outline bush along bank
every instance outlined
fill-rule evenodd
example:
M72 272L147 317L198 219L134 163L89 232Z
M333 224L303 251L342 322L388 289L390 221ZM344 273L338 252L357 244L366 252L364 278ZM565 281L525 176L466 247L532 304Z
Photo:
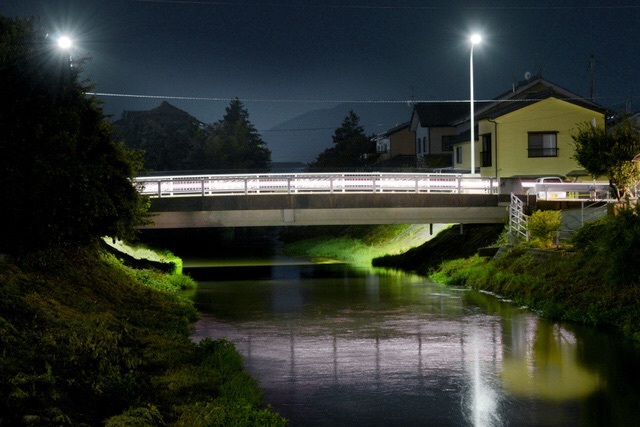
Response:
M66 252L40 253L14 263L4 262L0 267L0 425L78 426L227 426L283 426L287 421L263 405L259 384L244 370L242 358L230 341L206 339L196 344L190 340L191 325L199 317L190 300L180 296L179 290L196 286L187 276L126 267L115 256L96 247Z
M447 284L464 286L492 292L538 311L544 316L554 320L574 322L619 330L636 342L640 343L640 254L640 207L636 205L586 225L576 231L567 245L555 250L531 249L531 245L521 244L504 251L493 259L482 258L477 256L445 262L431 276L434 280Z

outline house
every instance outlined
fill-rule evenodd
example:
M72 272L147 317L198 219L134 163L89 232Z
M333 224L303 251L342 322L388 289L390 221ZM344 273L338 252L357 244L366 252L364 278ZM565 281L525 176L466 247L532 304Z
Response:
M487 105L476 107L476 140L474 144L475 163L481 176L491 176L500 178L501 186L511 187L502 190L509 191L519 191L517 184L524 180L545 176L557 176L564 177L581 175L581 166L572 158L574 152L571 135L580 123L592 123L604 126L605 114L604 108L536 75L529 80L522 82ZM470 142L469 119L468 115L464 118L452 123L459 131L456 137L450 141L454 157L454 166L470 170Z
M416 160L415 141L414 132L410 131L409 126L409 122L405 122L394 127L379 135L376 139L376 150L379 156L377 165L386 166L406 166L415 167Z
M414 133L415 149L418 163L428 167L453 167L452 146L447 142L458 134L458 129L455 124L455 120L469 114L469 104L462 102L442 102L440 103L416 103L413 108L409 129Z

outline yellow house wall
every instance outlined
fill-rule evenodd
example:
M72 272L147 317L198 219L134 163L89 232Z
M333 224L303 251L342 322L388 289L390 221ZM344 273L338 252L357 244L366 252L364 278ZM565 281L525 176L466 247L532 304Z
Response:
M453 162L453 167L457 169L471 169L471 159L469 156L470 145L468 141L466 142L462 142L452 145L453 149L451 153L451 158ZM456 153L458 149L455 147L462 147L462 163L457 163ZM481 164L478 161L478 157L476 154L476 168ZM477 146L477 140L476 143Z
M571 133L581 123L590 122L595 118L598 125L604 125L604 114L553 98L549 98L497 118L497 135L495 125L487 120L479 121L478 135L492 133L492 167L481 168L481 174L485 176L498 176L502 177L558 175L565 176L570 171L582 168L572 158L574 150L572 142ZM528 158L528 132L557 132L558 157ZM480 164L479 147L480 143L476 143L476 165ZM468 154L471 145L466 142L466 150Z

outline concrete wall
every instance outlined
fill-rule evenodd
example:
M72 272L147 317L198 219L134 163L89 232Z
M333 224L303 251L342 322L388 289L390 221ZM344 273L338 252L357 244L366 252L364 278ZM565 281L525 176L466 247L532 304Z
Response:
M329 225L364 224L456 223L504 223L508 216L508 195L404 194L361 194L271 195L191 197L164 199L152 199L150 213L155 224L145 228L243 227L256 226Z

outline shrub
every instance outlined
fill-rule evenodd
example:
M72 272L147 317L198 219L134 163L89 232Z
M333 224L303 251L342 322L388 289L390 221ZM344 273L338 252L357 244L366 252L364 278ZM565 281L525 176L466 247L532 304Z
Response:
M560 211L536 211L530 216L528 223L529 234L533 245L545 248L549 248L553 246L553 241L562 224Z

